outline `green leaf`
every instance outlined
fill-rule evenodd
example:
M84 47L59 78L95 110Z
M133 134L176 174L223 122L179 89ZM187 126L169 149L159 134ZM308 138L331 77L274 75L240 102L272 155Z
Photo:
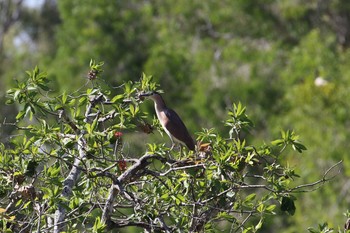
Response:
M61 169L61 167L59 166L51 166L47 169L49 170L47 171L49 176L51 177L55 177L60 173Z
M284 140L282 139L278 139L271 142L271 144L275 146L279 146L283 144L284 144Z
M260 203L262 204L259 204L258 208L257 206L257 211L261 213L263 212L265 208L264 204Z
M131 104L129 108L130 108L130 113L133 115L131 116L135 116L135 106Z
M310 227L309 226L308 231L311 233L319 233L321 232L315 229Z
M20 120L23 119L26 114L27 111L23 110L21 110L16 116L16 120Z
M291 215L294 215L296 208L294 202L294 200L290 197L283 197L282 199L281 206L281 210L284 211L285 211Z
M12 99L7 99L5 102L6 105L9 105L14 103L14 100Z
M70 138L65 138L62 140L64 147L65 145L65 148L69 149L73 148L75 141Z
M169 194L167 193L164 194L160 197L165 200L168 200L169 198Z
M67 94L65 91L62 95L62 104L66 104L67 100Z
M267 211L272 212L276 207L276 205L271 205L267 207L266 210Z
M25 170L25 175L30 177L34 176L34 175L36 171L36 167L38 166L38 162L34 160L30 160L27 165L26 172Z
M38 84L38 85L42 90L46 91L50 91L50 88L47 86L42 84Z
M242 233L246 233L251 232L251 230L254 228L250 227L248 227L244 229Z
M249 202L253 201L256 197L256 195L257 194L253 193L249 195L245 198L245 202Z
M123 98L125 96L121 94L119 95L117 95L112 98L111 102L114 103Z
M255 227L256 232L257 230L261 229L261 228L263 224L263 219L262 217L256 226Z
M21 90L17 89L14 93L13 95L13 99L16 101L20 100L19 99L19 95L21 94Z
M25 209L30 205L33 203L30 201L29 201L25 203L23 207L23 209Z
M94 227L93 225L93 231L97 233L101 233L105 232L104 227L105 229L105 225L102 222L99 216L95 219Z
M293 142L292 148L300 153L302 153L303 150L307 150L307 148L302 144L298 142Z
M33 71L33 78L36 78L40 71L38 66L35 66L34 70Z
M97 127L98 119L99 118L95 118L91 125L91 129L89 130L91 130L90 134L95 131L96 127Z

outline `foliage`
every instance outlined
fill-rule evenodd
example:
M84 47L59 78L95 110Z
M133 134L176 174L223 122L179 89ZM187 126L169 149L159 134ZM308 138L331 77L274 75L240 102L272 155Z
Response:
M205 129L197 133L198 147L196 152L170 150L163 144L151 143L141 155L128 154L122 149L125 135L136 131L138 123L145 122L147 113L140 110L141 101L138 97L139 93L157 89L159 85L152 81L152 77L144 74L139 81L125 83L119 87L117 94L111 94L111 90L99 85L103 76L102 63L90 61L89 82L93 88L80 89L70 94L53 95L46 73L40 71L37 66L32 72L27 72L28 78L7 92L9 104L17 103L21 108L16 117L15 125L19 135L13 138L9 147L1 145L1 201L2 229L6 232L14 232L19 230L44 232L49 231L60 232L64 231L75 232L80 231L103 232L132 226L152 231L179 232L188 231L195 232L202 231L211 232L216 229L229 227L233 231L256 232L263 227L266 216L275 215L277 208L291 215L295 214L295 194L328 181L327 172L319 182L295 186L294 181L299 177L294 169L283 162L285 150L289 148L300 153L306 149L298 140L298 136L292 131L281 132L281 139L274 140L271 144L251 145L242 137L241 132L251 130L253 123L245 113L246 109L241 103L233 105L228 112L228 118L225 123L229 131L222 135L214 129ZM136 142L128 141L132 145Z

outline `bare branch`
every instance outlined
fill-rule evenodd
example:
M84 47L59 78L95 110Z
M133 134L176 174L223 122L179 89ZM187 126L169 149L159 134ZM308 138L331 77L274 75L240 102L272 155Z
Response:
M192 165L177 167L172 167L166 171L162 173L157 172L153 171L147 171L151 174L157 176L165 176L169 174L169 173L173 171L184 170L194 168L200 168L198 167L205 169L205 165L203 164L195 164L197 165Z
M330 172L337 167L342 164L343 161L341 159L340 161L333 165L328 169L326 171L321 179L317 181L312 183L299 185L293 188L288 190L288 192L294 192L297 190L298 190L297 192L308 192L313 191L319 188L320 186L317 185L319 185L329 181L333 179L338 175L341 173L340 168L337 173L337 174L334 175L328 178L329 177L327 177ZM310 190L300 190L298 189L309 188L311 187L314 187L316 188L314 188Z
M162 227L157 225L144 222L135 222L124 220L119 220L115 222L113 221L111 221L111 229L115 229L127 227L132 226L139 227L153 232L156 231L162 231L167 230ZM174 229L171 229L171 231L174 231ZM169 231L164 231L167 232L171 232Z
M156 159L163 162L168 160L158 155L151 154L147 154L143 156L138 160L131 166L120 176L118 177L118 181L122 184L126 182L132 177L132 178L136 178L140 176L144 171L147 166L151 163L150 159Z
M114 118L119 114L117 111L114 110L112 111L103 117L100 117L98 120L99 123L102 123Z
M244 225L253 214L254 213L249 213L246 218L242 221L239 227L238 226L235 232L237 232L242 228L243 228Z
M171 232L171 230L166 224L162 216L161 216L155 219L156 224L158 221L160 225L160 226L163 230L164 232L169 233Z

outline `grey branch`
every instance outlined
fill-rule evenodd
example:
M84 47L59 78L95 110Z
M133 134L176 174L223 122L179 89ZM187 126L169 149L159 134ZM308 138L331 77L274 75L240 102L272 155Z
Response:
M175 231L172 229L171 231L169 230L164 231L164 228L160 226L153 224L142 222L135 222L123 220L121 220L117 222L111 222L111 228L117 229L118 228L122 228L126 227L131 226L139 227L147 230L153 232L157 231L162 232L168 232Z
M63 189L61 195L65 200L69 200L72 194L72 190L74 186L77 182L79 178L81 171L80 164L85 157L86 159L86 152L85 150L87 143L84 137L84 133L80 132L72 122L67 119L66 115L62 111L62 115L68 123L73 129L75 133L79 134L78 144L78 148L79 156L74 159L74 162L69 174L66 178L63 183ZM65 224L66 210L63 204L59 203L57 207L55 214L54 227L54 233L59 233L64 230ZM85 114L87 120L87 119L91 113L93 107L103 99L100 94L97 96L92 96L89 101Z
M78 179L81 172L81 170L79 167L81 160L85 158L86 156L86 152L84 148L86 147L86 142L83 136L84 135L81 135L78 141L78 145L79 157L76 157L74 161L73 165L69 174L64 181L62 193L61 196L68 201L72 194L72 190ZM64 206L65 205L59 204L57 209L55 213L54 229L54 233L58 233L62 231L64 227L63 223L65 219L66 215L66 210Z
M114 226L116 224L112 224L110 217L110 215L113 210L113 204L115 197L119 191L123 197L130 201L134 201L135 199L123 189L123 184L132 177L138 177L151 161L147 161L152 158L156 158L160 159L160 156L150 154L146 154L139 159L121 175L115 180L113 180L113 183L110 189L109 195L105 204L104 209L102 215L102 222L106 224L108 228L110 228Z
M312 183L307 184L303 184L295 187L287 191L292 192L309 192L319 188L320 186L321 185L333 179L339 174L340 174L340 168L336 174L330 177L328 177L328 175L331 171L337 167L342 164L343 161L341 159L340 161L336 163L326 170L321 179ZM310 190L305 190L304 188L314 188Z

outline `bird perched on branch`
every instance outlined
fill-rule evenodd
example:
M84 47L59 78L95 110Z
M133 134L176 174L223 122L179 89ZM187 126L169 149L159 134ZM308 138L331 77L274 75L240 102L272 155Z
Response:
M162 97L158 92L152 91L153 92L144 93L139 95L140 98L148 98L154 101L154 103L156 114L164 130L168 135L172 141L172 145L171 150L175 146L175 142L179 142L182 144L186 145L189 150L195 150L195 143L193 139L190 135L185 125L181 119L175 111L167 107Z

